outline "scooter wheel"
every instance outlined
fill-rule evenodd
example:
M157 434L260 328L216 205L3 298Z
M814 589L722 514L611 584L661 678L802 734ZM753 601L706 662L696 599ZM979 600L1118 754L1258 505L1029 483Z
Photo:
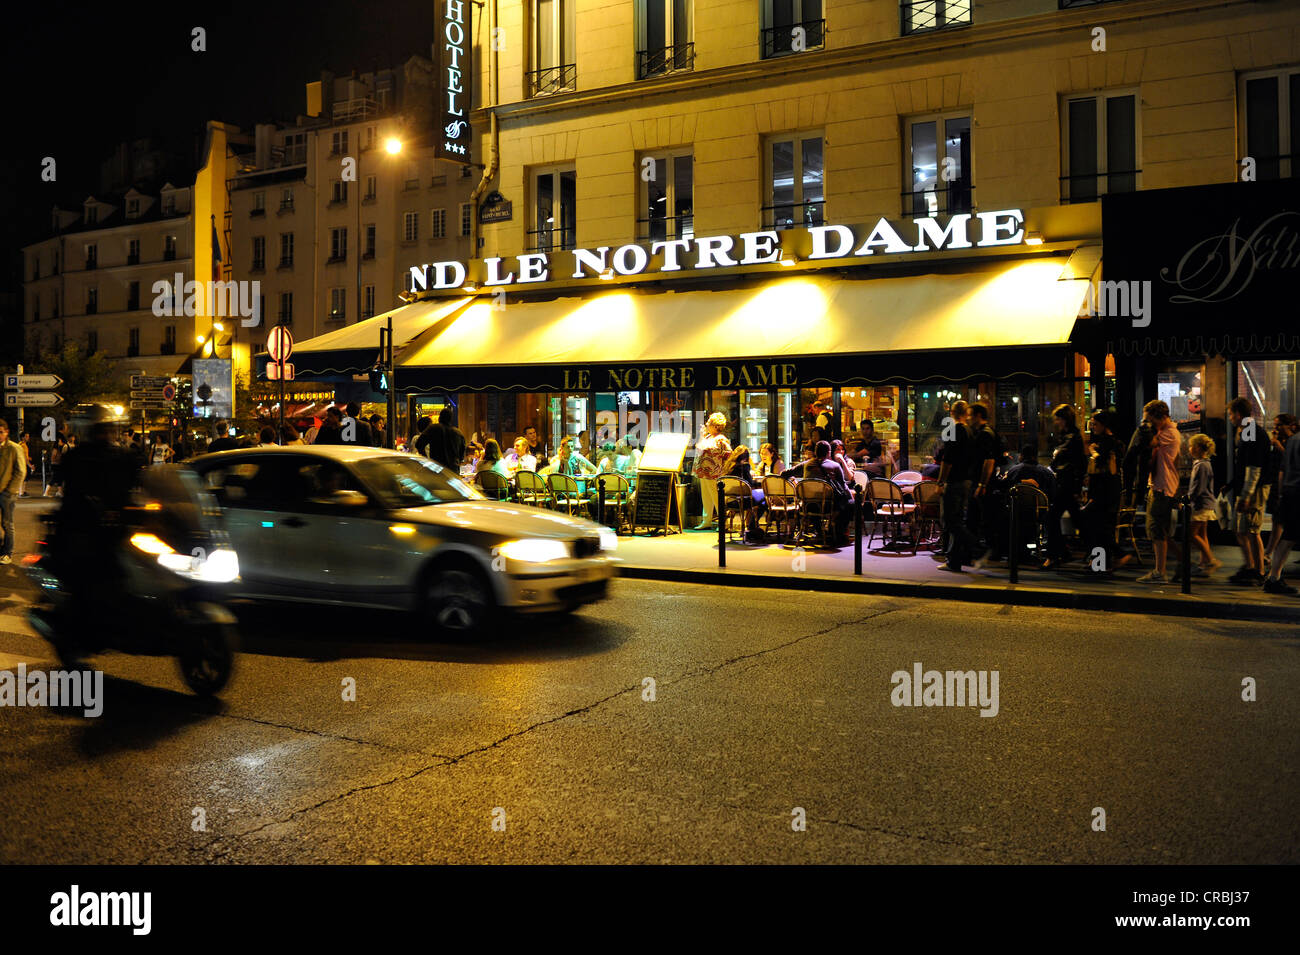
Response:
M201 696L210 696L219 692L227 685L233 669L235 640L235 627L228 621L229 615L218 608L201 607L195 608L195 619L189 625L188 644L178 657L182 678L192 691Z

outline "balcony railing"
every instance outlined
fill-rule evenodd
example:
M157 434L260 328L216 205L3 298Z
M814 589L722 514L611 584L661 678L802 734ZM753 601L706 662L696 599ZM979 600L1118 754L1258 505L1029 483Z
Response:
M567 64L525 73L528 93L529 97L554 94L576 90L576 64Z
M278 214L290 213L294 211L294 203L291 201L281 201L278 210Z
M138 265L140 261L140 257L138 253L131 253L127 255L126 264L130 266Z
M126 353L126 357L139 357L140 351L138 344L133 345L128 345Z
M679 216L637 220L637 242L666 240L693 237L693 214Z
M97 314L97 302L88 302L86 306L85 315L92 315Z
M901 34L907 35L952 27L967 26L971 23L971 0L915 0L911 2L903 1L900 6L901 16Z
M818 19L780 25L762 29L763 59L823 48L825 41L825 19Z
M281 257L277 268L283 270L292 268L294 263L293 259L290 255L289 257Z
M85 270L93 270L97 268L97 257L88 257L85 261Z
M165 249L163 255L163 261L171 261L176 259L176 253L175 249Z
M253 258L250 271L255 272L265 272L265 258Z
M333 106L332 112L333 122L349 122L377 115L380 109L379 104L376 100L368 97L363 97L340 101Z
M690 42L662 48L641 51L637 51L637 76L642 79L674 72L693 70L695 52L694 43Z
M160 345L160 354L165 355L174 355L176 346L174 341L171 342L165 341Z
M902 215L906 217L927 217L933 215L951 215L971 213L974 211L973 200L973 183L961 181L952 183L942 188L923 190L903 191L902 196Z
M135 311L140 309L140 299L137 297L128 297L126 304L126 311Z
M260 217L264 217L266 213L265 208L252 208L249 214L251 218Z
M548 252L558 250L573 250L576 246L576 226L571 226L567 228L553 228L526 232L529 252Z
M824 225L824 199L794 204L782 204L763 207L763 219L766 227L775 229L802 228Z
M1137 187L1137 176L1141 173L1141 169L1081 174L1059 177L1061 182L1061 203L1066 204L1095 201L1105 194L1118 194L1134 192ZM1105 180L1104 192L1100 189L1098 180Z
M293 325L293 317L291 312L287 312L281 311L278 316L278 323L282 325L289 326Z

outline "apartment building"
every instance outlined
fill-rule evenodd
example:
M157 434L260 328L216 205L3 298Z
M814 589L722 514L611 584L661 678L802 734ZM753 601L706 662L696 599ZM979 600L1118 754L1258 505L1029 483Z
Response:
M1184 354L1136 355L1114 342L1113 326L1083 321L1106 272L1102 209L1123 210L1123 198L1222 185L1260 197L1291 174L1291 134L1299 116L1300 9L1289 3L1240 0L949 0L535 0L489 3L473 9L474 136L491 177L482 186L514 210L482 224L476 260L425 272L426 298L471 297L453 324L405 353L397 376L426 403L454 402L465 419L505 438L528 421L557 436L667 414L694 429L710 410L727 414L733 442L772 441L783 455L797 448L825 405L834 431L868 416L913 466L926 460L949 402L958 396L990 403L1007 442L1045 441L1054 402L1128 409L1157 393L1175 400L1190 428L1237 389L1236 362L1250 356L1279 363L1272 380L1292 378L1300 344L1274 335L1264 355L1200 339ZM1218 310L1217 324L1269 323L1260 303L1239 313ZM854 246L818 256L850 234ZM1277 387L1260 407L1279 408Z
M299 340L337 330L401 305L398 294L409 287L409 261L419 257L452 258L470 255L469 196L475 182L469 168L435 161L432 148L432 63L415 56L398 68L342 77L327 73L307 86L307 110L291 125L260 124L254 129L253 149L241 154L228 184L231 208L229 242L233 279L259 281L265 306L262 326L245 331L254 354L264 349L268 328L284 323Z

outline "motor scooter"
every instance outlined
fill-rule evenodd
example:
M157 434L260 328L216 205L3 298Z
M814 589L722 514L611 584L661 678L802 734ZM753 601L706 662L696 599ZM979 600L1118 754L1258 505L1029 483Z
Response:
M227 683L233 670L237 620L224 605L226 587L239 579L238 559L223 525L221 510L193 471L173 464L144 468L136 502L119 513L103 512L98 528L68 532L58 512L45 516L45 532L36 552L23 558L19 565L40 591L27 616L34 629L51 644L65 666L76 667L85 656L111 650L140 655L175 656L185 683L198 695L216 695ZM99 546L87 547L91 534Z

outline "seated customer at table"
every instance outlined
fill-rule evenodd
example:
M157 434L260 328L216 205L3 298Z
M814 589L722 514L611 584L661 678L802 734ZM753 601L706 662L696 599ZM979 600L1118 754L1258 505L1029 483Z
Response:
M775 446L770 443L763 443L760 448L760 461L755 470L756 477L761 478L768 476L779 476L783 469L783 463L777 454Z
M746 528L746 541L752 543L762 543L765 537L758 529L758 519L766 509L764 492L755 486L760 482L753 474L749 449L743 445L738 445L724 461L722 475L740 478L751 486L751 503L747 509L748 513Z
M847 485L843 470L839 464L830 458L831 448L829 442L821 441L814 448L814 459L787 469L780 476L787 478L813 478L823 480L830 484L835 508L834 518L836 533L832 542L834 546L845 546L847 542L847 524L851 516L852 496Z
M1006 486L1010 486L1019 483L1028 483L1038 487L1048 497L1049 501L1054 499L1056 484L1056 474L1049 468L1038 463L1036 445L1027 444L1021 448L1020 462L1006 471Z
M573 438L566 438L561 441L559 452L540 473L545 474L559 474L577 477L598 473L598 469L586 458L574 448Z
M486 440L482 454L475 460L475 474L485 470L491 470L508 479L512 476L503 458L499 444L495 439L490 438Z
M504 458L506 469L510 477L514 477L519 470L535 471L537 467L537 459L531 452L529 443L525 437L519 436L515 441L511 451L506 454Z
M840 465L844 472L846 480L846 484L853 482L853 476L855 469L854 463L846 454L843 442L838 439L834 439L830 442L832 449L831 458Z

